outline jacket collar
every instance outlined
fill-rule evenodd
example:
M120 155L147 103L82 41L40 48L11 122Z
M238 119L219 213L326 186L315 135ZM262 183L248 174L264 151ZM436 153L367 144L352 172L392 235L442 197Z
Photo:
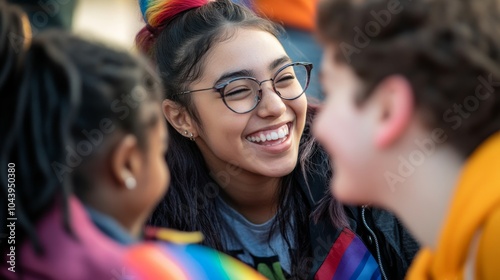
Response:
M86 210L95 226L104 234L118 243L124 245L128 245L132 244L136 242L117 221L110 217L86 205Z

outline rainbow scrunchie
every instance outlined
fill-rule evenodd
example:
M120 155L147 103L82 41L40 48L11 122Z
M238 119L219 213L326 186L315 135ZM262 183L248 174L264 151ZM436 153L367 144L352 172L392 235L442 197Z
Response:
M209 0L139 0L139 4L141 12L143 16L144 21L151 26L155 28L174 17L178 14L189 9L200 7L206 4Z

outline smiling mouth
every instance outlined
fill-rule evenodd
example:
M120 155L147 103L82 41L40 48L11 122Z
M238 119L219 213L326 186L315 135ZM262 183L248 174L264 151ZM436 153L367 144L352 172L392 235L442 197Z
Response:
M291 123L288 123L276 129L264 131L252 134L246 137L247 140L253 143L260 145L268 146L272 146L280 144L287 140L289 135Z

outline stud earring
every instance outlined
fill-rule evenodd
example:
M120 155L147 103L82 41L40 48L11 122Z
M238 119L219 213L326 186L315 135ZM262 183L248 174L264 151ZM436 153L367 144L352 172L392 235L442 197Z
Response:
M186 130L184 131L184 135L190 139L191 141L195 141L195 137L194 137L193 133L189 132Z
M131 190L135 188L137 184L137 183L136 179L132 176L130 176L125 179L125 185L127 189Z

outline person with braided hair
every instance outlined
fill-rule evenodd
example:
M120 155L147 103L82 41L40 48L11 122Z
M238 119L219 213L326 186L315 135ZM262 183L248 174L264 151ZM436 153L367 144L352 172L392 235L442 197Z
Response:
M140 236L146 218L166 189L169 171L161 154L165 149L166 132L158 104L162 85L145 61L125 53L79 39L62 31L43 32L32 38L28 18L19 8L2 0L0 4L0 58L2 62L0 75L1 111L1 151L0 164L5 167L0 171L2 208L0 212L2 233L7 225L15 224L15 239L1 241L2 262L0 274L8 279L110 279L113 269L121 270L124 254L124 246ZM15 189L8 181L7 166L15 166ZM9 200L15 207L3 207ZM8 270L4 258L11 263ZM13 223L6 218L17 218Z
M63 0L65 1L57 0L7 0L7 2L18 5L25 11L29 18L34 32L35 33L42 30L53 28L59 28L67 30L72 29L75 10L78 5L78 0Z
M281 30L274 24L256 15L247 8L228 0L139 0L146 26L136 36L137 47L155 62L165 87L163 111L168 123L170 142L166 158L171 169L172 179L169 191L156 209L150 221L155 226L168 227L185 231L201 231L206 238L203 244L229 254L252 266L269 279L377 279L381 277L377 262L358 236L349 229L349 221L344 212L344 206L329 195L328 188L331 175L330 164L326 154L310 134L310 124L316 110L315 105L307 103L305 92L308 88L313 64L306 62L292 61L277 38ZM401 232L398 228L389 227L395 236ZM405 257L394 254L393 260Z
M318 34L325 48L322 71L326 97L324 107L314 123L314 133L332 156L336 170L332 185L333 194L343 202L355 204L372 204L395 212L423 246L409 270L407 279L500 279L500 175L498 171L500 153L500 2L495 0L436 0L432 1L322 0L319 8Z
M143 58L80 39L63 31L57 30L43 32L32 38L27 17L18 7L0 0L0 91L1 96L0 151L1 206L0 215L1 231L10 230L0 244L1 260L0 279L68 279L77 280L100 279L134 279L141 280L174 279L184 280L237 279L260 280L265 279L251 268L232 258L205 247L187 243L200 242L200 233L185 233L159 228L144 228L146 220L167 189L170 178L164 155L167 144L167 133L160 106L162 86L157 75ZM159 238L143 243L142 238Z

